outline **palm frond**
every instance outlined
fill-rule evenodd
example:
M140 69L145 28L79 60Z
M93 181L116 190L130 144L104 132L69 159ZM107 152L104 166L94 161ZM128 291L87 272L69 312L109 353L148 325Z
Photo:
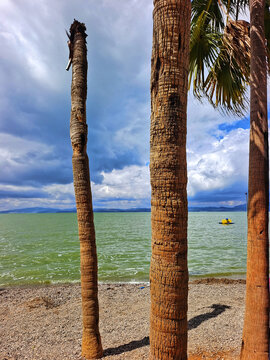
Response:
M189 88L191 87L191 83L193 78L193 87L195 96L200 97L200 91L203 85L205 78L205 72L207 68L211 67L211 66L217 57L218 53L219 45L221 39L221 35L217 32L213 32L211 27L208 22L208 13L203 12L196 22L191 28L190 52L189 73Z
M247 108L248 100L246 92L250 74L250 46L249 23L242 20L232 20L232 17L238 17L238 13L248 7L249 0L192 0L192 17L191 30L190 53L189 80L189 88L193 87L193 92L196 97L200 99L205 95L213 106L225 112L241 116L243 115ZM226 27L224 23L225 15L227 19ZM265 0L269 4L270 0ZM270 26L270 20L267 25Z
M203 92L213 106L220 109L226 113L231 113L235 115L242 116L247 108L248 103L248 99L246 95L247 83L245 78L235 59L231 58L225 46L219 55L212 69L210 70L203 87Z
M245 12L243 11L249 10L249 0L230 0L230 12L229 10L231 17L233 17L237 22L240 11L241 12ZM226 0L227 2L229 1L227 0Z
M249 24L248 22L242 20L240 21L229 21L225 29L223 38L222 39L222 46L218 57L212 67L204 84L204 93L215 107L220 107L223 111L235 114L241 116L247 108L248 100L246 93L247 86L249 82L250 68L250 47Z
M229 21L224 31L223 42L226 49L228 49L229 55L232 60L233 58L241 70L244 78L248 81L250 72L250 24L242 19L237 21Z
M191 24L194 24L198 22L200 18L203 13L207 13L208 15L206 19L205 20L207 25L211 26L213 30L218 31L219 31L224 28L224 18L222 9L219 4L219 0L193 0L192 3Z
M189 88L193 85L193 93L199 99L205 95L213 106L219 108L223 111L241 116L246 109L248 103L246 95L246 90L249 79L250 65L249 23L242 21L231 21L228 22L223 34L213 32L209 26L202 26L199 21L192 29L190 49ZM205 73L207 76L205 80Z

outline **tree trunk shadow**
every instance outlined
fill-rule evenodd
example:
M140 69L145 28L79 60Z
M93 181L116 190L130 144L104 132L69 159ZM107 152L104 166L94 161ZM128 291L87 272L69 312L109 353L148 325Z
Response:
M191 330L197 328L201 323L210 319L216 317L222 313L227 309L231 308L230 306L219 304L213 304L208 308L212 308L214 310L194 317L188 321L188 330Z
M105 350L104 351L103 357L109 356L112 355L117 355L122 354L122 353L131 351L135 349L143 347L149 345L149 337L147 336L140 340L135 340L123 345L117 346L119 347L109 348Z
M216 317L222 313L227 309L231 308L230 306L219 304L214 304L209 307L210 308L214 310L194 317L188 321L188 330L190 330L196 328L202 323L212 318ZM109 348L105 350L104 351L103 357L106 357L112 355L119 355L123 353L131 351L149 345L149 337L147 336L140 340L135 340L123 345L116 347Z

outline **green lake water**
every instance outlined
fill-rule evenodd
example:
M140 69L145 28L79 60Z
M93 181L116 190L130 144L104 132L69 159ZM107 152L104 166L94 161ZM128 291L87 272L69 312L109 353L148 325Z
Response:
M80 280L79 260L79 242L78 238L76 214L70 213L66 214L0 214L0 286L9 285L69 282L76 282ZM148 281L151 246L151 213L95 213L95 221L99 270L99 280L103 282L137 282ZM188 256L190 276L234 276L239 277L244 275L246 270L246 212L228 213L221 213L191 212L189 216L189 224L188 237L189 249ZM221 218L231 217L235 225L225 226L218 224Z

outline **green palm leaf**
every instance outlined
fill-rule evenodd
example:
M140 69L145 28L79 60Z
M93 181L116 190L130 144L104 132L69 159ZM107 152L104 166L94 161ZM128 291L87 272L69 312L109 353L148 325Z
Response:
M198 22L200 18L203 13L207 13L206 24L211 26L213 30L217 31L222 29L223 27L224 29L224 17L221 9L219 5L217 0L193 0L192 3L191 24L194 24Z
M245 78L235 59L231 58L225 46L219 55L208 75L203 85L203 92L210 102L215 107L219 107L222 111L240 116L242 116L248 104L248 100L246 94L247 83Z
M206 70L212 65L218 55L219 44L221 40L221 35L217 32L213 32L211 27L209 24L209 16L207 12L203 12L194 25L191 29L190 53L189 74L189 88L193 77L193 88L196 96L200 98L200 92L204 82L205 74Z
M193 92L196 97L200 99L205 95L212 105L219 108L223 111L233 113L241 116L246 111L248 104L246 93L250 75L250 49L249 24L245 21L239 21L238 16L239 12L249 8L249 0L192 0L192 14L190 47L189 88L193 88ZM270 0L265 0L265 26L266 48L268 60L268 70L270 75Z
M229 16L235 14L244 9L249 0L192 0L192 16L190 50L189 83L189 88L193 87L193 92L196 97L200 99L205 95L212 105L226 112L233 113L240 116L245 112L248 104L246 94L246 90L249 78L249 58L250 54L249 43L248 23L241 21L232 21ZM227 26L224 25L225 16L227 16Z

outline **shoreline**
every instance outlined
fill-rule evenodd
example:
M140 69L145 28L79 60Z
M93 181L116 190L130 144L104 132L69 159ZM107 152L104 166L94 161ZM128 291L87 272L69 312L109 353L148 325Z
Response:
M13 360L54 360L60 358L64 360L81 360L80 352L81 336L81 308L80 283L70 284L45 284L22 286L1 287L0 296L0 320L2 325L0 339L0 359ZM190 360L205 359L236 359L240 352L244 307L245 279L211 278L189 279L189 309L188 313L189 329L188 334L189 338L188 347ZM99 283L100 325L100 330L104 351L104 357L109 360L126 359L147 359L149 352L149 326L150 292L149 283L141 282L136 284L126 283Z
M64 282L66 281L52 282L43 281L45 282L39 282L16 284L0 284L0 289L10 288L17 287L21 288L28 287L41 287L58 286L79 285L81 280L73 280L75 281ZM213 283L218 282L226 279L234 281L244 281L245 284L246 274L236 274L228 275L214 276L210 276L207 274L202 276L200 275L195 275L189 276L189 283L200 281L204 281L209 282L213 281ZM98 281L98 285L104 285L131 284L135 285L140 284L150 285L150 282L145 280L146 281ZM269 275L270 277L270 272Z

